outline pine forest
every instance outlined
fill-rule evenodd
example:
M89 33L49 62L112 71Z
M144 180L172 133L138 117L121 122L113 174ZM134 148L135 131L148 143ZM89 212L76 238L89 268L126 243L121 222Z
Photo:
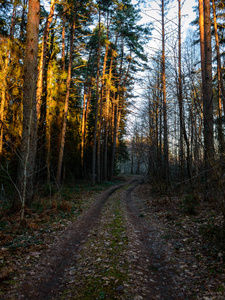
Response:
M165 299L225 299L225 86L225 4L222 0L0 0L0 250L0 299Z

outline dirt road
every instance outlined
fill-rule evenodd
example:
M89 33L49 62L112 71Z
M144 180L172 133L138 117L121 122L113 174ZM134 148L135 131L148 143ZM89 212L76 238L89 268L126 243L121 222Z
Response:
M137 179L132 181L109 189L101 193L90 208L75 222L54 241L47 252L41 256L37 264L28 270L20 280L21 284L3 299L77 299L132 299L136 300L147 299L186 299L179 291L174 280L175 268L167 258L168 251L161 237L162 232L157 222L150 218L145 217L144 213L145 209L143 201L134 195L134 191L141 182Z

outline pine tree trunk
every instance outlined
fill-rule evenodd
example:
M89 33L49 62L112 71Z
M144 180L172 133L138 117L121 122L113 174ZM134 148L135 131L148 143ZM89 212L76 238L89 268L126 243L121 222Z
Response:
M84 104L82 111L82 117L81 140L81 173L82 177L85 177L86 175L85 156L86 137L86 126L88 115L90 99L91 99L91 88L92 76L91 74L90 82L88 87L88 91L84 93L83 106Z
M100 55L101 47L100 49L101 35L101 16L100 7L99 10L99 23L98 42L98 50L97 69L97 73L96 92L96 103L95 110L96 108L95 114L94 133L93 147L92 164L92 176L91 185L94 186L95 186L95 182L96 164L96 153L97 135L97 128L98 120L99 102L99 81L100 63ZM97 168L98 170L98 165Z
M182 1L178 0L178 46L179 50L178 48L179 63L178 61L179 69L178 88L178 97L179 109L180 129L180 152L181 172L181 177L180 177L183 182L184 178L184 154L183 135L184 122L183 117L183 102L182 83L182 79L181 60L181 2Z
M65 9L64 7L63 16L62 31L62 70L65 71L65 26L66 20L65 13Z
M66 85L66 94L64 110L63 121L62 130L61 134L60 147L57 170L56 181L59 187L61 181L62 165L64 153L65 140L66 134L67 121L68 111L69 101L70 91L72 67L72 63L74 44L74 36L76 21L76 16L74 16L73 22L71 30L70 47L70 53L68 69L68 73Z
M164 13L164 0L162 0L162 8L161 6L162 12L162 83L163 103L163 119L164 131L163 129L164 135L164 153L163 151L164 160L163 164L164 174L166 182L166 186L168 187L169 179L169 163L168 152L169 154L168 147L168 136L167 117L167 107L166 90L166 86L165 67L165 32Z
M101 153L100 149L101 150L102 128L102 112L103 106L102 108L103 102L104 86L105 86L104 82L105 78L106 64L108 56L108 44L106 44L106 48L105 53L103 66L102 75L101 93L100 105L100 109L99 126L98 142L97 157L97 164L98 168L97 173L97 181L100 182L101 180ZM108 38L108 35L107 36Z
M23 0L23 5L22 3L23 8L22 9L22 13L20 25L20 36L19 38L21 42L24 42L25 38L24 36L25 22L25 16L27 4L27 0Z
M51 132L52 116L49 110L50 109L47 109L46 114L46 156L47 176L47 183L50 184L51 180L51 176L50 172L51 166ZM52 107L52 96L53 82L54 78L52 61L51 60L48 72L48 79L47 81L49 86L48 86L47 105L49 108Z
M118 116L118 112L119 96L119 92L118 92L115 106L114 113L114 118L113 135L112 153L111 160L110 178L110 181L114 180L113 179L114 172L115 156L116 150L117 136L117 132Z
M4 64L4 67L2 71L2 76L3 80L2 87L1 96L0 115L0 157L2 156L3 146L3 141L4 125L5 109L6 105L7 85L7 77L9 64L10 52L10 43L12 39L13 35L13 33L15 18L16 11L15 10L15 4L14 2L14 6L11 19L10 32L9 36L6 43L6 56Z
M212 0L213 10L214 29L214 33L216 42L217 64L218 87L218 114L219 120L218 129L218 133L220 146L219 148L221 153L225 152L224 151L224 141L222 129L222 103L221 103L223 100L224 116L225 114L225 93L223 83L222 71L221 64L221 60L219 42L218 31L217 24L216 11L215 4L215 0Z
M40 8L40 4L39 0L30 0L29 2L27 26L26 47L24 66L24 74L23 97L23 130L21 147L20 152L21 157L18 168L17 177L17 188L19 192L19 196L14 203L14 208L21 209L21 219L24 219L24 213L25 205L31 204L33 193L33 181L35 169L37 134L37 125L36 102L37 65L38 43Z
M51 0L50 11L50 12L47 18L44 29L43 36L42 48L41 53L39 67L39 71L37 85L36 95L37 111L37 117L39 120L41 108L41 102L43 87L43 82L45 66L46 58L47 45L50 28L51 23L53 18L55 5L55 0Z
M111 160L110 179L112 182L114 173L115 158L117 141L117 137L120 119L119 115L119 111L121 88L122 84L121 80L123 67L124 47L124 41L122 36L121 53L120 64L119 73L117 81L117 91L115 95L115 99L114 114L113 113L114 119L114 123L112 127L113 129L113 134L112 153Z
M112 78L112 73L114 56L113 55L111 56L110 65L108 78L108 82L106 94L106 104L105 102L106 108L106 114L105 119L106 117L105 128L105 143L104 160L104 180L107 181L108 177L108 145L109 123L109 111L110 93L110 86ZM116 44L117 42L117 36L116 38Z
M204 155L206 175L206 183L210 181L212 174L212 170L214 158L214 149L213 126L213 105L212 82L212 60L211 37L211 31L210 8L210 0L204 0L204 53L205 57L204 62L205 65L204 70L205 72L203 88L203 105L204 127Z
M85 83L84 89L83 104L82 113L81 130L81 171L82 179L84 176L84 153L85 137L85 129L86 123L85 116L86 106L87 92L87 88Z

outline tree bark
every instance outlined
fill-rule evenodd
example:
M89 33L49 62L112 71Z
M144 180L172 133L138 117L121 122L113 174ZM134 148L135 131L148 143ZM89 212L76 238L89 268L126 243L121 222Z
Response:
M14 2L14 6L11 19L10 32L9 36L6 41L6 56L4 64L3 73L2 71L3 75L2 77L3 79L1 95L0 115L0 157L2 156L3 146L3 142L4 124L5 110L7 98L7 80L9 63L10 55L10 43L12 40L13 36L13 32L15 17L16 12L15 8L15 4Z
M20 41L24 42L25 39L24 36L25 21L25 17L27 2L27 0L23 0L22 7L23 5L22 12L22 13L20 25Z
M184 178L184 154L183 135L183 129L184 125L183 114L183 102L182 83L182 79L181 60L181 2L182 1L178 0L178 58L179 56L178 61L179 74L178 81L178 95L179 109L180 129L180 153L181 173L181 179L183 182Z
M33 180L35 169L36 150L37 138L37 125L36 102L37 65L38 41L40 11L40 0L29 0L26 43L26 48L24 66L23 102L23 130L21 147L20 152L20 158L17 176L17 189L19 193L19 196L14 204L14 208L21 209L21 219L24 219L24 210L26 205L31 203L33 195Z
M47 177L47 182L50 186L51 178L51 171L50 173L51 165L51 134L52 118L52 114L51 114L49 109L47 109L46 114L46 157ZM53 89L54 79L53 64L51 59L49 66L48 75L47 81L48 85L47 91L48 89L47 102L47 107L52 107L52 103L53 99L52 95Z
M215 4L215 0L212 0L213 10L214 29L214 33L216 42L217 64L218 87L218 115L219 119L218 128L218 132L220 147L220 152L223 153L224 151L224 141L222 129L222 103L220 102L223 102L224 114L225 116L225 93L223 83L222 71L221 64L220 48L219 43L218 31L217 24L216 11Z
M43 35L42 47L40 60L39 67L39 71L37 85L36 97L37 107L37 119L39 119L40 115L41 106L41 102L43 87L43 80L45 67L46 57L47 45L50 27L53 18L55 5L55 0L51 0L50 11L45 24Z
M101 147L102 127L102 108L103 102L104 84L105 76L107 57L108 59L108 44L106 44L106 48L105 53L103 66L102 75L101 93L100 106L99 126L98 144L97 155L97 167L98 165L97 174L97 181L100 182L101 178ZM108 38L108 33L107 36Z
M91 185L94 186L95 186L95 182L96 164L96 153L97 135L97 128L98 120L99 102L99 81L100 63L100 55L101 47L100 49L101 43L100 45L101 39L101 15L100 6L99 9L99 22L98 43L98 49L97 68L97 73L96 92L96 103L95 110L96 108L95 114L94 133L93 147L92 162L92 176Z
M85 136L85 130L86 122L85 115L86 107L87 91L86 82L84 88L83 104L82 113L81 130L81 176L84 177L84 154Z
M163 111L164 135L164 153L163 151L164 157L164 162L163 166L164 170L164 174L166 182L166 186L168 187L169 179L169 163L168 152L169 154L168 145L168 135L167 116L167 107L166 90L166 86L165 67L165 31L164 12L164 0L162 0L162 4L161 8L162 12L162 83L163 103Z
M62 30L62 70L65 71L65 26L66 20L65 13L65 9L64 7L63 15Z
M91 88L92 76L91 74L90 81L90 82L88 86L88 90L89 91L85 92L83 102L82 118L82 122L81 135L82 133L81 142L81 169L82 177L84 176L86 171L85 160L85 155L86 137L86 124L88 116L90 99L91 99Z
M68 73L66 85L66 94L64 110L63 121L61 136L60 147L58 162L57 172L56 179L57 184L60 185L61 181L62 166L64 151L66 132L67 123L68 109L69 104L70 88L71 83L72 67L72 62L74 46L74 36L76 21L76 16L75 14L73 21L71 30L70 47L70 53L68 69Z
M117 136L119 125L120 120L119 113L120 96L122 89L122 81L121 83L123 65L124 51L124 41L122 36L121 52L120 65L118 77L117 82L117 90L114 99L115 104L114 109L114 125L112 126L113 130L113 135L112 152L111 161L110 178L111 182L113 179L114 172L115 158L117 141Z
M212 174L212 169L214 158L214 149L213 126L213 104L212 81L212 59L211 36L211 31L210 8L210 0L204 0L204 53L205 57L204 62L204 67L205 75L204 73L203 92L203 105L204 127L204 153L205 167L206 183L210 181Z
M108 77L108 83L106 89L106 104L105 102L106 108L106 113L105 120L106 118L105 127L105 143L104 160L104 180L107 181L108 177L108 147L109 129L109 114L110 96L110 88L112 77L113 63L115 56L115 52L112 51L111 56L109 72ZM115 45L117 45L117 41L118 37L117 35L116 38Z

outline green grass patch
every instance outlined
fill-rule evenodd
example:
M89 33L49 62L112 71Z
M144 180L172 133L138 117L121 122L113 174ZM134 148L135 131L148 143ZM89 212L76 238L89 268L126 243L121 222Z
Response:
M121 204L119 199L117 200L113 199L112 206L113 204L113 209L109 215L105 216L107 220L107 224L104 224L104 230L108 233L102 237L101 235L90 238L87 244L88 251L88 255L92 257L94 262L90 266L91 270L90 274L86 273L80 280L79 286L75 286L75 299L80 299L84 300L93 299L117 299L119 295L123 294L125 290L124 283L128 281L128 262L125 255L128 242L128 239L126 235L126 230L122 214ZM72 293L66 290L62 299L66 299L68 293ZM85 252L81 255L85 257Z

